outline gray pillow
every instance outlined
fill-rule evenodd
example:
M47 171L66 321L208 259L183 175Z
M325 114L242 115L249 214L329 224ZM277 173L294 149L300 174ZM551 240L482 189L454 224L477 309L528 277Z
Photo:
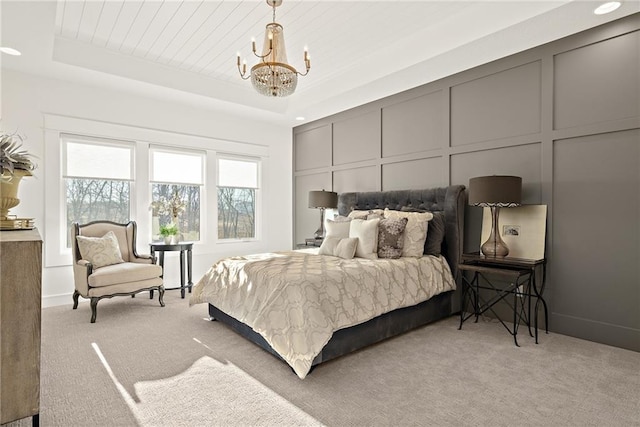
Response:
M442 249L442 245L445 235L445 229L444 212L433 212L434 217L429 223L427 239L425 243L424 255L431 255L440 256Z
M431 213L433 214L433 219L428 222L428 230L424 248L424 255L429 255L440 256L442 249L442 245L445 235L445 231L444 212L440 211L436 211ZM402 207L400 211L411 212L428 212L425 210L408 207Z

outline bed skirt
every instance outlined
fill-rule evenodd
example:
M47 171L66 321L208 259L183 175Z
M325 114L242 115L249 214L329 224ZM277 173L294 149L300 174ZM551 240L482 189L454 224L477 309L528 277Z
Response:
M452 315L452 303L453 291L446 291L416 305L397 309L381 315L363 323L336 331L330 340L312 362L312 366L322 363L394 336L428 324ZM209 314L212 320L217 320L229 326L238 333L279 358L283 359L271 347L262 336L245 324L226 314L209 303Z

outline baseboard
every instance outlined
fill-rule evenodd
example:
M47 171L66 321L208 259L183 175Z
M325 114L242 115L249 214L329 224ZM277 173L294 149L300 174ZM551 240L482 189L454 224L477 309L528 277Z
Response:
M73 306L73 302L72 293L64 294L42 296L42 308L66 305ZM80 302L82 302L83 298L80 298Z
M579 338L604 344L640 352L640 330L623 326L582 318L556 313L550 313L550 329L554 332Z

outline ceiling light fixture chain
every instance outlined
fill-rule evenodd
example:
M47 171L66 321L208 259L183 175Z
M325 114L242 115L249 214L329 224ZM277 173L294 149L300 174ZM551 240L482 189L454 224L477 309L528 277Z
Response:
M291 95L295 90L297 86L298 75L306 76L310 69L310 56L305 46L303 58L306 70L303 74L287 63L286 51L284 40L283 27L276 22L276 8L282 4L282 0L265 0L273 9L273 22L266 25L265 36L262 54L258 54L255 40L252 39L252 53L260 60L247 74L247 66L246 61L241 61L240 52L237 56L237 65L241 78L245 80L251 79L254 88L260 93L266 96L281 97Z

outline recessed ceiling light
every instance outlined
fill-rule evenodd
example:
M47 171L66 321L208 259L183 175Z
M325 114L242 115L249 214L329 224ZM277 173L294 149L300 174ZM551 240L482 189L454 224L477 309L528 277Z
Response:
M295 118L295 120L300 121L304 121L305 119L305 117L301 116L299 116Z
M0 47L0 52L15 56L20 56L21 54L22 53L17 50L9 47Z
M612 12L617 9L621 6L621 3L617 1L612 1L614 2L608 2L601 5L595 9L593 13L597 15L601 15L606 14Z

